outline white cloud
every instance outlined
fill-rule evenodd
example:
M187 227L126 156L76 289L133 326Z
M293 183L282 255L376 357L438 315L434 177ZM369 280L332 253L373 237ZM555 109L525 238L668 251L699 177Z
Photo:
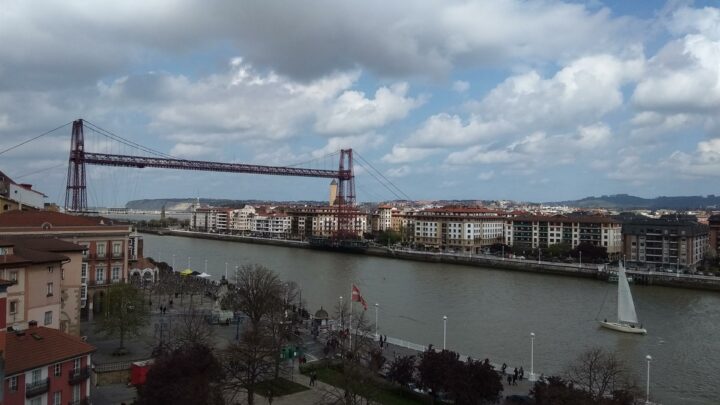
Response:
M198 144L194 144L178 143L171 149L170 154L171 155L183 158L187 158L196 159L202 157L216 156L219 151L218 149Z
M364 93L357 91L344 91L325 111L319 112L315 128L319 133L342 134L356 133L382 127L393 121L405 118L410 111L424 103L421 98L414 99L406 96L408 89L407 83L399 83L389 87L381 87L376 91L374 100L365 97Z
M403 145L393 145L391 152L382 157L382 161L389 163L407 163L422 160L431 155L439 151L435 149L408 147Z
M494 178L495 174L494 170L489 170L491 171L487 171L479 173L477 177L478 179L483 181L487 181L493 178Z
M453 83L452 88L455 92L461 93L465 92L470 89L470 84L466 81L458 80Z

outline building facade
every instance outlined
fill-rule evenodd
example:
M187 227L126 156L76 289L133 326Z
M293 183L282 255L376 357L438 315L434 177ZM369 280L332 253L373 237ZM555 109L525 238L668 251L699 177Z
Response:
M12 211L0 214L0 236L51 237L74 243L83 247L82 262L79 267L80 271L80 296L81 314L88 317L100 312L105 289L113 283L128 280L129 248L129 239L133 228L129 225L101 217L79 216L47 211Z
M5 363L3 386L3 405L52 405L57 404L82 405L90 403L90 374L91 356L95 348L76 337L54 329L39 326L32 322L27 328L10 331L0 331L0 342L2 346Z
M623 224L623 229L622 233L625 258L628 263L652 268L673 270L684 269L694 269L702 262L708 249L709 233L709 228L696 222L694 217L690 217L678 215L665 215L658 219L639 217L626 218Z
M567 244L570 248L574 248L581 244L589 244L606 248L609 258L618 258L622 252L622 226L621 221L610 217L597 215L575 216L565 216L561 215L549 216L534 216L520 215L515 217L508 218L505 222L504 238L507 245L519 248L524 248L529 250L546 248L552 245L563 243Z
M413 243L418 246L433 250L461 253L480 253L486 247L495 243L501 243L503 234L504 218L499 216L497 211L474 207L446 207L421 210L411 214L413 225Z

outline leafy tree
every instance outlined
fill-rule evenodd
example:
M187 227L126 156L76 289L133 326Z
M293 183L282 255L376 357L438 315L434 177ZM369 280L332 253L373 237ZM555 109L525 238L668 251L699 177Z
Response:
M582 255L583 262L599 261L603 261L607 260L608 256L607 252L607 248L602 246L597 246L587 242L583 242L576 246L571 252L571 256L575 258L579 258L581 251Z
M512 246L501 243L495 243L489 246L489 248L490 252L494 254L502 254L503 252L507 255L513 253L513 248Z
M416 366L416 357L411 355L409 356L404 356L396 357L391 364L388 376L390 380L398 383L403 386L405 386L412 382Z
M223 379L222 368L209 348L202 345L193 345L191 346L177 349L169 354L158 358L148 372L145 385L138 387L138 397L135 404L140 405L187 405L199 404L220 405L225 404L219 384Z
M401 241L402 238L400 233L394 230L386 230L378 233L376 240L379 244L387 246L388 245L393 245Z
M567 243L556 243L558 244L553 244L544 250L547 256L561 258L566 257L570 254L572 250L571 246Z
M127 283L118 283L110 286L105 297L105 301L103 307L106 311L98 319L96 330L108 336L119 335L120 341L116 354L125 354L126 350L124 346L125 338L128 335L139 336L142 329L148 322L148 310L144 303L142 291Z
M458 405L483 403L481 402L496 403L500 398L503 387L500 374L496 372L492 366L488 363L479 361L471 361L463 363L458 361L453 367L452 373L453 377L449 384L449 390Z
M424 352L421 356L421 360L418 366L418 370L420 375L420 385L431 390L434 398L439 391L448 391L451 381L454 369L459 362L459 354L448 350L436 351L431 349Z

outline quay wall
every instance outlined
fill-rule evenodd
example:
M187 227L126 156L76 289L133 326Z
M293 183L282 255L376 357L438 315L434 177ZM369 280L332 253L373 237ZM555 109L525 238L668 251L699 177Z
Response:
M395 259L434 263L463 265L525 272L607 280L609 275L608 271L599 271L596 264L586 264L582 265L517 259L505 259L492 256L425 252L407 250L391 249L383 247L370 247L363 252L334 250L335 252L351 254L362 254ZM649 285L720 291L720 277L692 275L656 272L646 272L627 270L628 274L633 277L635 283ZM139 232L155 234L237 242L310 249L318 249L310 246L307 242L281 239L260 238L256 237L164 229L139 229Z

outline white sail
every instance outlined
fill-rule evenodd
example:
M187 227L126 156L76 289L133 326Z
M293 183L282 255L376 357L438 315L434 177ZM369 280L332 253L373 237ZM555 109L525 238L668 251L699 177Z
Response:
M619 263L618 280L618 322L624 323L639 324L628 281L626 275L624 267L622 262Z

